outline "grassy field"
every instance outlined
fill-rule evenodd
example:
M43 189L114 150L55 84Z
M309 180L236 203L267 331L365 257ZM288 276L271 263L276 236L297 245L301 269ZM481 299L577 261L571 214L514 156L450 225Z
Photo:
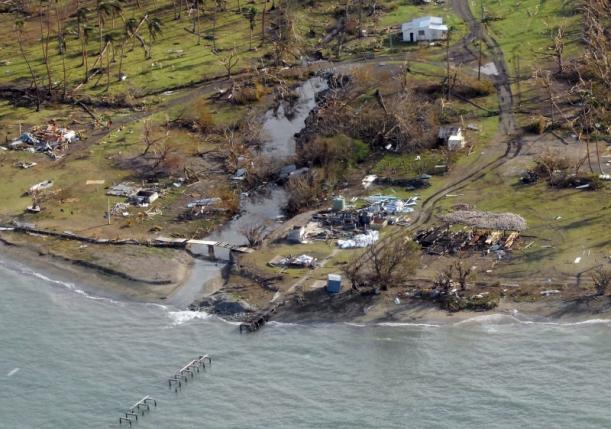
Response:
M0 209L0 219L6 220L18 216L24 221L34 222L40 227L108 237L127 235L134 237L147 236L153 226L162 226L165 234L187 235L199 230L205 231L217 225L220 219L212 218L187 222L176 222L176 218L184 208L190 196L218 192L218 179L213 175L209 175L194 188L169 188L169 192L150 209L160 208L162 213L152 218L142 215L145 209L130 208L130 218L113 217L112 225L107 225L105 214L109 204L123 202L125 198L107 197L105 187L127 180L140 181L123 161L138 157L144 149L141 136L145 120L138 120L121 127L98 139L96 144L92 144L87 140L74 144L65 158L55 162L43 154L14 151L0 153L0 174L5 178L0 185L0 194L4 195ZM217 144L184 129L173 128L169 135L176 152L185 158L187 165L198 171L207 167L200 162L196 153L219 149ZM31 204L31 198L23 194L29 187L44 180L52 180L55 184L53 189L59 196L50 196L48 201L43 202L43 211L35 215L24 214L25 208ZM226 124L239 120L246 112L246 108L231 108L224 104L210 107L212 123ZM192 108L190 104L151 114L147 119L154 124L162 124L167 118L172 119L181 112ZM14 164L19 161L37 162L37 166L30 169L17 169ZM105 180L105 185L86 185L86 180Z
M180 20L175 20L172 4L148 0L142 2L140 8L134 3L122 3L122 17L106 17L101 32L112 37L115 52L111 59L110 86L109 93L114 95L131 94L136 96L182 85L225 74L221 61L234 49L239 57L235 70L249 69L259 65L259 59L272 48L270 43L262 44L261 21L264 2L260 1L244 4L235 0L227 1L225 11L216 13L216 21L210 6L206 6L200 18L200 34L211 37L215 33L216 44L204 37L197 44L197 37L191 31L194 19L184 11ZM305 50L318 47L326 28L335 22L334 14L336 3L324 0L312 8L293 7L296 55L302 55ZM4 13L0 18L0 47L3 61L0 66L0 85L13 85L28 86L32 80L20 51L15 31L15 16ZM59 3L58 16L66 18L66 66L68 87L73 88L85 78L82 63L82 38L78 39L75 19L70 17L77 5L70 0ZM365 19L363 26L373 30L392 25L396 25L413 16L441 12L460 33L466 29L447 8L396 5L393 9L375 20ZM24 49L41 86L46 88L47 74L42 58L40 23L37 15L39 7L34 7L34 15L24 20L23 35ZM146 43L151 45L151 58L146 60L143 49L133 37L125 44L122 71L127 77L123 82L118 79L121 51L125 34L124 21L133 18L139 21L145 14L161 20L161 32L153 40L144 24L140 32ZM93 67L100 49L100 36L95 4L85 2L90 11L84 22L93 29L88 39L89 69ZM63 79L63 65L55 37L56 14L53 6L51 16L50 67L53 84L60 86ZM106 95L107 76L103 70L78 91L98 96ZM238 9L238 3L243 10L253 7L257 10L251 48L249 22ZM347 43L369 45L371 37ZM267 27L274 18L274 13L267 11ZM97 67L105 68L108 62L106 56ZM311 29L315 31L316 37L306 36ZM386 35L380 34L373 38L383 40Z
M521 245L523 249L516 252L511 264L502 266L497 273L505 276L518 278L529 274L536 278L573 275L590 268L604 264L611 248L611 237L608 230L607 221L611 216L611 206L608 202L611 195L609 190L594 192L571 189L557 190L549 188L546 184L526 185L517 184L519 177L504 178L495 173L489 173L481 180L472 184L461 190L459 198L443 200L440 209L448 209L457 202L474 204L478 209L499 212L509 212L516 213L524 217L528 224L528 229L525 233ZM577 257L581 258L580 263L574 263Z

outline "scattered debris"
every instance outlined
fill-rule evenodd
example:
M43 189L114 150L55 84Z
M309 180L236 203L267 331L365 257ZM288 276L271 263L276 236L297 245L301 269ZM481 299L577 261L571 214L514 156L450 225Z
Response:
M337 245L342 249L359 248L363 248L368 247L374 244L379 238L379 231L371 230L364 234L358 234L351 238L353 239L343 240L338 240Z
M574 264L578 264L580 263L582 258L581 257L577 257L576 259L575 257Z
M26 210L31 213L38 213L41 211L41 207L37 204L33 204L33 205L27 207Z
M211 197L213 198L208 198L195 200L187 204L187 208L204 207L214 206L218 205L221 201L221 199L217 197Z
M36 166L38 164L35 162L28 162L20 161L15 164L15 166L18 168L24 169L28 169Z
M30 187L27 193L28 195L32 195L34 193L39 192L43 190L51 188L54 184L52 180L48 180L41 182Z
M318 264L318 260L311 256L303 254L295 257L291 256L283 257L277 257L270 261L268 265L275 267L282 267L305 268L315 268Z
M88 180L86 181L86 185L103 185L105 184L105 180L101 179L102 180Z
M241 168L237 170L232 178L232 180L240 181L245 180L247 174L247 170L245 168Z
M553 290L545 290L540 292L540 294L544 296L548 296L558 294L560 294L560 291L555 289Z
M109 213L113 216L119 216L128 217L129 215L128 208L129 210L129 204L125 203L118 203L114 204Z

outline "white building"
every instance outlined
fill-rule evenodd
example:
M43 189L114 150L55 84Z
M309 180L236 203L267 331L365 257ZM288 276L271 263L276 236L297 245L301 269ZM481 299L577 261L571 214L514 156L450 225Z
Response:
M426 16L424 17L417 18L407 23L402 24L403 42L430 41L444 39L447 37L448 27L444 25L441 17Z
M441 141L446 143L448 150L459 150L464 148L466 144L466 140L464 136L460 127L448 126L440 127L438 137Z

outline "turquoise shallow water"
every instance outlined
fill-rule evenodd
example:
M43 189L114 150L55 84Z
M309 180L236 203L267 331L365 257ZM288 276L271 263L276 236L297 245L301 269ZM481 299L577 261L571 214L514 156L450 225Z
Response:
M611 326L603 321L560 325L523 323L508 317L485 317L448 327L420 326L285 325L272 323L257 334L239 336L235 326L200 314L176 311L159 306L96 299L76 290L80 287L42 278L21 267L0 264L0 428L117 428L119 413L148 393L158 399L158 407L133 426L141 428L574 428L611 428ZM201 351L213 355L213 367L190 382L177 394L167 388L166 378Z

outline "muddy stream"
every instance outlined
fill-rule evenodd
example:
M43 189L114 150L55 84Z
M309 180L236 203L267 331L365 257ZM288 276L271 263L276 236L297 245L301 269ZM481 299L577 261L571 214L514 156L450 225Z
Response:
M295 90L300 97L290 106L282 104L276 109L270 109L263 117L263 129L267 137L262 149L262 153L275 159L287 159L287 165L291 163L296 151L295 134L304 129L306 119L316 105L316 95L328 87L326 79L319 77L313 77L306 81ZM287 194L284 188L270 183L264 190L251 195L243 195L240 204L240 213L220 229L209 235L206 239L222 241L238 245L247 245L247 240L240 231L245 225L267 223L270 231L280 224L276 220L281 217L287 201ZM196 259L189 280L175 293L168 298L168 303L183 309L200 297L210 295L219 290L223 282L221 271L229 259L229 250L215 248L217 262ZM197 254L208 255L207 246L193 246L192 251Z

